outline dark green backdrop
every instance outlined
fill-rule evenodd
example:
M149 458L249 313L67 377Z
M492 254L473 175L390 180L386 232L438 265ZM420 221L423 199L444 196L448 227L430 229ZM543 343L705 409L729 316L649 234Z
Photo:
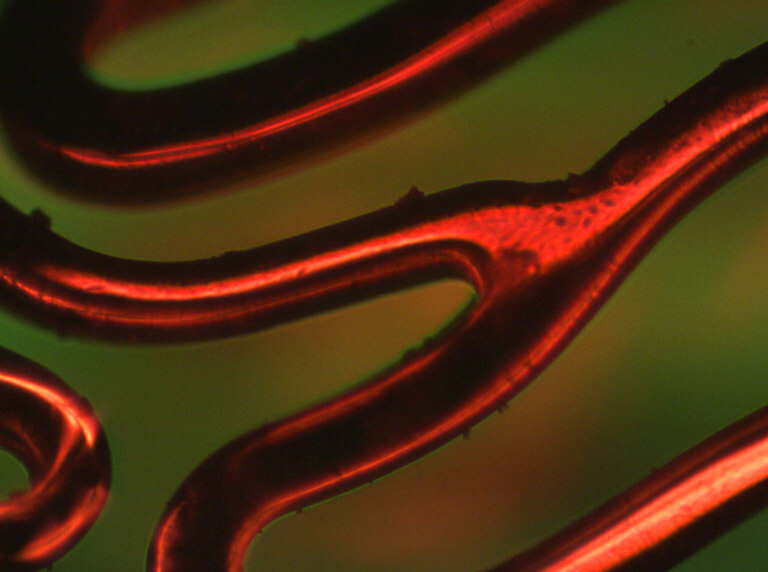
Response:
M370 486L277 522L255 541L247 569L290 571L469 571L482 569L594 507L713 432L768 402L768 164L767 160L730 183L670 233L567 352L505 411L426 459ZM4 143L0 149L0 193L25 212L40 207L52 218L54 230L83 245L116 255L164 260L201 257L261 244L390 205L414 184L427 193L482 179L544 180L584 170L640 122L723 61L767 40L768 3L749 0L634 0L602 13L465 95L361 147L297 169L266 184L245 186L233 193L155 211L118 211L72 202L47 189L15 162ZM2 314L0 343L50 368L91 401L103 420L113 452L114 480L110 503L86 539L55 566L56 572L142 571L146 547L160 511L185 476L210 453L242 432L335 394L387 363L445 322L469 299L464 285L448 282L235 340L187 346L125 347L63 339ZM108 83L138 88L182 80L257 59L328 31L380 5L383 1L283 0L222 0L143 28L111 44L92 64L94 73ZM757 518L696 556L681 570L746 570L767 567L768 514ZM23 474L7 462L0 469L18 484Z

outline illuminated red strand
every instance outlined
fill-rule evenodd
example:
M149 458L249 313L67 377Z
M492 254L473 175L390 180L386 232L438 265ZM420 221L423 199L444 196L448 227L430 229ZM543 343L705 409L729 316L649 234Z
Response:
M534 184L502 181L477 183L425 197L414 191L391 208L277 243L208 260L173 263L153 263L113 258L77 247L4 203L0 204L0 300L10 309L60 331L99 338L142 342L203 340L244 333L441 277L457 277L473 285L478 299L449 329L395 366L342 397L238 438L204 461L170 500L153 538L147 565L150 572L237 571L252 536L274 518L365 483L420 457L464 431L511 399L541 371L582 327L665 230L716 187L766 152L768 121L768 43L723 66L639 127L585 174L562 181ZM739 507L755 508L754 491L763 491L763 417L762 413L703 444L576 527L508 563L506 567L551 565L556 570L668 565L746 514ZM67 495L39 506L45 516L28 527L29 534L48 533L12 553L27 567L51 561L80 537L104 503L109 475L106 445L95 421L82 424L91 410L73 406L56 381L42 384L12 373L0 387L0 393L27 390L63 409L64 426L83 432L59 441L90 444L98 458L67 485L67 463L39 464L55 450L43 447L62 425L32 414L29 427L5 444L27 464L36 492L39 474L51 475L47 491L65 487ZM398 80L388 84L379 75L354 84L331 105L318 92L292 108L284 147L267 147L281 157L310 148L292 144L295 126L319 117L341 122L322 138L347 133L340 109L354 109L371 94L396 93L395 86L434 79L431 69L454 69L454 54L471 54L474 40L506 38L499 30L515 29L512 7L531 10L519 23L529 29L538 9L563 6L566 14L576 14L575 2L520 2L474 3L479 13L507 23L499 28L458 28L454 35L441 28L416 51L407 53L401 68L391 62L382 68ZM95 136L101 124L77 125L77 115L59 114L69 126L39 116L41 124L24 132L33 113L21 112L14 82L4 82L0 91L7 124L23 153L25 145L65 179L82 166L86 184L120 173L157 179L157 189L177 175L152 170L168 167L167 156L196 165L217 177L223 173L205 158L222 156L221 170L238 164L238 151L204 134L196 151L184 143L126 138L142 150L112 150L121 158L135 159L137 167L112 169L96 150L97 161L72 163L88 154L37 137L45 128ZM77 16L84 32L101 5L117 11L93 33L106 35L132 21L127 2L72 3L26 0L5 8L0 41L7 41L11 22L22 23L33 5L53 23L64 14ZM62 66L52 73L75 98L84 96L75 83L82 53L94 40L76 33L73 51L61 50ZM51 534L46 518L70 508L77 526L71 536ZM340 41L378 23L380 15L327 41ZM13 50L0 49L0 66L19 72ZM719 484L718 495L702 495L703 486ZM407 89L386 103L400 107ZM20 413L10 405L3 424ZM41 439L40 447L27 446L25 439ZM412 75L401 70L419 61ZM315 101L322 113L306 112ZM23 361L22 374L36 368ZM396 4L408 13L414 3Z
M151 203L199 193L203 188L219 185L224 177L263 175L310 153L328 152L332 145L372 129L393 126L393 122L464 89L613 0L465 0L447 3L443 0L401 0L329 36L301 44L292 51L239 70L179 86L145 91L122 91L97 84L82 68L83 59L101 42L140 22L200 0L157 0L151 3L122 0L13 0L5 9L0 27L0 112L10 139L26 164L59 186L87 198L114 203Z
M19 356L0 348L0 445L18 457L26 467L30 480L30 489L14 493L5 501L0 503L0 569L10 572L35 570L49 566L77 543L97 518L107 499L111 474L111 464L107 443L99 422L90 406L50 372Z
M291 239L206 260L172 263L131 261L98 254L68 242L6 204L0 205L3 239L0 249L0 298L7 307L66 333L133 341L179 341L207 339L243 333L425 281L446 277L464 278L477 289L481 301L463 327L468 327L490 305L497 308L503 299L521 313L518 297L535 288L541 306L555 274L578 274L587 291L554 293L573 315L562 322L564 331L571 331L579 316L589 314L656 238L686 210L763 151L765 107L762 47L727 65L669 105L624 140L589 172L563 181L535 184L499 181L475 183L426 197L413 193L389 208ZM539 326L560 321L554 308L526 319ZM530 331L518 324L503 345L508 348L510 339L528 339ZM558 326L538 342L561 339ZM569 289L578 283L569 278Z
M748 518L768 505L768 409L764 408L703 442L590 515L542 544L515 557L495 568L490 572L560 572L626 570L648 571L667 570L732 526Z
M562 349L665 229L724 180L764 153L768 123L768 47L767 43L735 61L727 63L636 130L586 174L561 183L530 185L507 183L476 184L426 198L413 194L394 208L368 218L356 229L386 227L386 236L364 237L352 249L345 240L348 224L312 234L311 244L342 244L325 255L298 248L306 261L304 274L294 269L294 261L278 270L284 287L295 282L298 302L309 294L304 282L317 273L332 278L317 289L327 296L344 287L347 300L373 276L386 280L443 267L475 285L479 300L447 334L422 348L401 363L347 395L237 439L209 458L187 479L167 507L154 538L149 557L151 572L238 571L252 536L273 519L386 474L455 437L513 397ZM718 510L762 477L751 447L745 456L740 450L713 467L707 465L663 499L674 503L666 514L678 520L643 522L653 536L626 540L623 563L634 555L681 548L674 540L697 520L678 518L693 496L689 488L735 467L748 475L701 507L699 513ZM595 543L609 548L625 530L616 527ZM354 270L333 275L339 268Z

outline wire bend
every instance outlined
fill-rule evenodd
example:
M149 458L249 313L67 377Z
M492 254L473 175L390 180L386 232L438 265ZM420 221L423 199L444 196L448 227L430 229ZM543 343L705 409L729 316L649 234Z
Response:
M11 141L24 163L50 181L81 197L116 204L148 204L196 194L231 177L262 175L306 155L329 150L330 146L376 128L381 128L464 89L613 0L468 0L447 3L441 0L400 0L341 30L320 39L302 43L292 51L236 71L174 87L144 91L121 91L97 83L83 70L83 62L99 43L142 21L201 0L11 0L0 21L0 114Z
M79 541L99 515L107 499L111 475L111 463L106 439L98 420L88 403L47 370L7 350L0 349L0 445L20 459L27 469L31 484L30 489L12 494L9 499L0 504L0 567L7 572L27 572L49 566Z
M63 333L118 340L147 342L204 340L244 333L422 282L450 276L466 280L476 288L482 301L474 312L510 299L521 299L531 288L542 301L558 273L581 275L573 293L560 292L555 297L582 299L578 316L594 306L669 225L726 179L764 151L766 103L763 68L766 48L762 46L726 65L661 110L583 175L560 181L534 184L503 181L476 183L424 197L414 191L392 207L280 242L204 260L169 263L141 262L110 257L79 247L52 233L39 217L26 217L6 203L0 204L0 300L7 308ZM555 319L555 309L547 309L540 318L526 318L532 324ZM531 301L531 305L552 308L553 302ZM514 326L526 332L532 327Z
M183 484L166 509L154 536L147 565L151 572L238 571L247 546L254 534L274 518L371 480L405 464L453 438L512 398L562 349L665 230L718 185L765 152L768 127L768 43L733 61L728 62L639 127L585 174L563 182L535 185L499 182L476 184L424 198L414 194L389 210L298 239L288 251L303 253L302 271L292 261L282 269L283 286L294 283L297 303L301 303L310 279L344 269L317 290L332 298L341 287L347 298L368 285L371 275L405 282L425 269L450 268L475 285L479 300L449 332L348 395L238 438L205 461ZM682 522L679 527L660 527L641 550L650 551L689 525ZM386 234L366 235L353 248L345 239L349 225L387 230ZM333 244L337 248L322 255L304 247L308 244ZM732 499L725 494L706 509L711 512ZM684 551L690 548L673 543L673 549Z
M768 110L768 43L723 66L643 124L585 174L563 181L535 184L495 181L464 186L428 197L412 192L393 207L315 232L266 246L198 262L156 263L122 260L85 250L53 234L39 219L29 219L4 203L0 207L0 299L7 307L65 333L134 341L183 341L239 334L443 276L460 277L475 286L478 299L449 332L420 348L398 365L341 398L243 436L210 457L185 482L166 508L148 554L148 569L157 572L237 570L251 536L275 517L376 478L447 442L514 396L563 348L665 230L722 182L765 153ZM72 52L62 55L61 78L71 78ZM25 12L18 2L5 9L3 23ZM2 101L14 103L12 82L3 82ZM5 118L17 136L25 115ZM72 4L27 0L31 5L63 8ZM0 50L3 66L13 61L12 50Z

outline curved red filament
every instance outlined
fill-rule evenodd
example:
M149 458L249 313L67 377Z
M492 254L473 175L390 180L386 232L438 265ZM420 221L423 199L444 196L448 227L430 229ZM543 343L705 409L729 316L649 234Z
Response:
M30 478L30 489L13 494L0 505L0 569L7 571L29 571L49 566L77 543L97 518L106 501L110 484L111 464L107 443L99 422L90 406L50 372L19 356L0 349L0 446L17 456L24 463Z
M0 297L9 308L66 333L134 341L178 341L208 339L251 331L385 292L444 277L459 277L475 287L481 300L460 328L493 318L508 335L490 343L523 348L531 340L553 350L596 306L667 226L726 178L741 169L763 150L765 115L764 46L728 64L664 108L583 175L563 181L535 184L499 181L475 183L426 197L413 193L389 208L320 230L269 245L204 260L173 263L140 262L109 257L75 246L6 204L0 205L3 239L0 249ZM498 310L510 305L509 313Z
M99 42L141 21L200 0L157 0L151 3L122 0L14 0L5 9L0 27L0 112L11 140L25 163L55 183L88 198L115 203L152 203L195 193L228 177L263 174L305 155L328 150L330 145L376 127L392 126L393 121L464 89L612 0L469 0L447 3L442 0L401 0L327 37L299 45L295 50L237 71L180 86L148 91L121 91L98 84L83 70L83 60Z
M241 437L205 461L184 483L166 509L150 549L150 571L237 570L252 536L274 518L388 473L459 434L514 396L547 364L587 320L666 227L720 183L764 151L768 129L768 43L726 65L680 97L629 136L585 175L557 183L530 185L500 182L471 185L426 198L413 194L391 209L291 241L291 252L301 252L303 259L273 268L282 287L292 286L293 304L332 299L340 290L346 299L370 288L371 282L399 285L443 272L464 278L475 286L479 299L447 336L430 343L402 363L341 398ZM679 521L654 528L655 536L637 549L647 553L688 525ZM707 508L710 512L744 490L736 485ZM269 307L282 304L292 310L284 289L279 297L269 297ZM368 235L351 246L347 237L368 228ZM321 254L310 247L331 244L335 247ZM739 465L750 456L730 460ZM685 494L670 497L689 501Z
M474 183L425 198L415 191L388 209L278 243L202 261L161 263L120 260L80 248L0 203L0 299L10 309L61 331L100 338L143 342L203 340L247 332L436 278L457 277L474 285L478 299L452 327L398 364L345 396L241 437L208 458L185 482L169 504L154 535L147 566L154 572L238 570L251 537L274 518L378 477L413 460L459 434L513 397L555 357L666 229L722 182L765 152L768 123L768 43L727 64L653 116L585 174L567 180L535 184L502 181ZM94 188L107 179L113 189L141 184L115 201L144 200L142 193L236 170L258 155L268 161L303 153L316 144L312 128L322 134L322 142L351 133L356 114L370 118L377 109L395 109L444 72L449 75L466 64L476 45L497 46L508 32L542 14L577 14L576 2L489 2L466 3L468 12L401 51L372 75L342 77L337 85L324 83L262 116L225 118L244 130L220 139L220 125L195 127L175 116L174 131L103 139L115 125L95 121L84 126L65 108L22 111L30 96L13 81L2 83L0 100L17 146L52 176L79 177ZM508 563L507 567L602 569L667 564L696 547L685 535L706 539L699 526L711 518L723 525L743 516L729 510L763 487L762 415L696 449L594 517L547 544ZM0 42L16 37L8 22L22 23L32 14L46 14L41 28L53 32L62 15L75 15L79 28L41 45L40 56L62 63L52 74L88 112L114 111L135 125L130 109L145 107L140 124L152 124L151 108L162 109L163 94L116 94L84 82L79 65L82 54L99 36L134 20L123 1L67 3L27 0L6 7ZM422 4L404 2L321 44L318 49L338 45ZM208 105L215 94L230 95L232 76L179 89ZM24 76L12 49L0 49L0 67ZM723 483L718 496L700 495L702 483ZM491 49L477 65L482 69L498 55ZM103 472L77 483L105 482ZM490 13L500 27L479 25ZM282 62L304 61L298 51ZM95 17L111 13L112 22Z

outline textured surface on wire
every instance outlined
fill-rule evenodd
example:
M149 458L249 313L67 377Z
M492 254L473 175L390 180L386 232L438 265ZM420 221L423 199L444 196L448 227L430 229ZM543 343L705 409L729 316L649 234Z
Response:
M252 532L260 528L258 503L266 503L265 519L382 473L455 435L518 391L560 348L665 228L714 186L748 164L763 148L763 49L756 52L726 67L644 125L586 175L551 184L486 183L468 186L425 199L415 191L394 207L340 226L271 246L206 262L171 265L132 263L104 258L69 245L12 210L6 209L6 283L11 306L62 331L105 337L177 339L226 335L272 324L385 291L444 276L458 276L472 283L479 298L450 336L429 345L399 368L386 373L348 398L245 437L222 451L199 469L169 507L150 557L158 569L236 568ZM252 500L253 489L240 489L239 480L263 472L279 474L275 492L265 485ZM222 538L198 541L194 521L202 516L202 523L221 522ZM300 450L315 461L319 450L325 461L285 474ZM281 488L292 486L293 479L299 484L287 501L274 504ZM368 427L390 398L392 415L380 415L383 426ZM276 444L277 458L274 465L257 450ZM285 439L293 461L280 461ZM483 387L485 379L492 385L475 397L473 383ZM224 473L232 489L215 487ZM184 508L184 494L192 494L194 507ZM200 499L213 492L212 510ZM252 460L240 448L253 451Z

